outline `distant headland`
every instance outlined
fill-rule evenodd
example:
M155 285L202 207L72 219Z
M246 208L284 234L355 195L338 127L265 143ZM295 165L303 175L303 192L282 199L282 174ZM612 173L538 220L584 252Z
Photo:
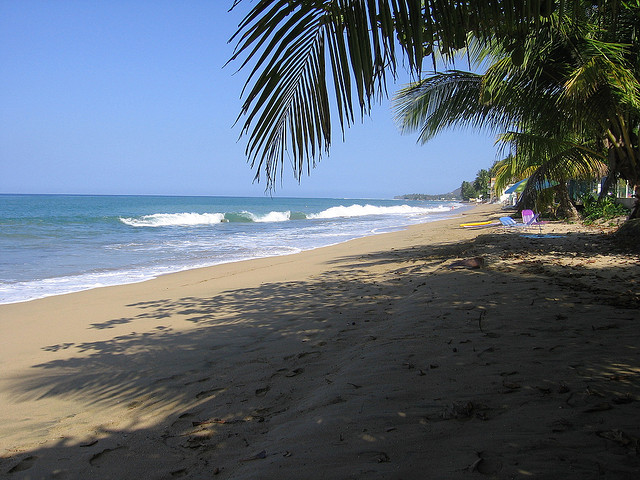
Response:
M429 194L407 194L396 196L395 195L394 199L407 200L461 200L461 189L459 188L449 193L431 195Z

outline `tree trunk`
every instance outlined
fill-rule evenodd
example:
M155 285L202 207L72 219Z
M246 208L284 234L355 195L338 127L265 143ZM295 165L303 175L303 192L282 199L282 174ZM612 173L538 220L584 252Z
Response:
M559 206L557 211L557 215L562 218L566 218L571 220L575 220L579 219L579 215L570 197L567 182L561 181L558 185L554 187L555 192L559 203Z
M635 219L640 218L640 184L636 184L634 187L634 196L635 200L629 219Z

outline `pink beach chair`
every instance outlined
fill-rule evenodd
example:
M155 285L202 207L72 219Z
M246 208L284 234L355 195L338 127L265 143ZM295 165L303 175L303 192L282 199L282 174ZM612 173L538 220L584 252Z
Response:
M522 220L523 224L527 224L531 223L531 219L534 218L535 215L533 211L529 209L524 209L526 210L522 210L521 215L522 213Z
M538 214L534 214L532 217L528 217L527 221L523 221L523 223L518 223L511 217L500 217L499 219L502 225L506 229L526 229L531 226L537 224ZM524 220L524 215L522 219Z

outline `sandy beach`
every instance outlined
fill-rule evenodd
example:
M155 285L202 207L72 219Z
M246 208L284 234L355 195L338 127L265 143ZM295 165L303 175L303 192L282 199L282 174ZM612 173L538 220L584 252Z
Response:
M496 219L504 213L497 206L483 205L454 218L293 255L241 262L162 276L155 280L0 306L0 477L14 479L131 479L210 478L247 479L446 479L450 478L635 479L640 471L640 257L616 250L606 231L574 224L550 222L526 232L497 228L463 229L459 223Z

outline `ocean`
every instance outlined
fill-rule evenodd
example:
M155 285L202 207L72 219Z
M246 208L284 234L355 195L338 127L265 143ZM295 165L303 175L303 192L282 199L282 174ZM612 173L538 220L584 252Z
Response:
M397 230L412 224L428 222L457 215L465 206L451 202L351 199L254 197L102 196L67 195L0 195L0 304L17 302L105 286L138 282L173 272L247 259L290 254L338 243L360 237Z

